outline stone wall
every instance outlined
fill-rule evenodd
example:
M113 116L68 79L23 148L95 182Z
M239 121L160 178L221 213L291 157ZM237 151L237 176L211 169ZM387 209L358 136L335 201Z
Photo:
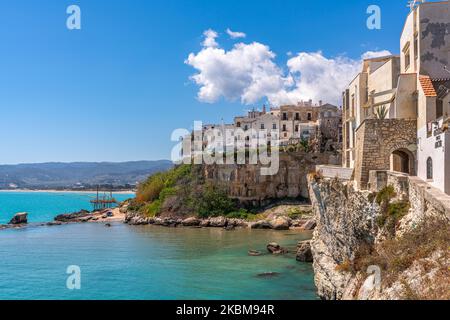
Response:
M396 119L366 119L356 131L356 149L355 180L358 188L363 189L367 189L369 180L369 172L372 170L391 170L391 156L394 151L402 151L408 154L411 158L411 169L414 173L416 153L417 137L417 125L416 120Z
M220 183L228 188L230 197L237 199L242 203L257 206L264 206L274 199L293 198L309 198L307 179L308 174L315 171L317 164L338 164L341 162L340 155L330 153L282 152L280 156L279 170L277 174L272 176L264 176L260 174L262 166L249 164L241 165L236 164L230 165L205 165L203 169L205 178L216 183Z

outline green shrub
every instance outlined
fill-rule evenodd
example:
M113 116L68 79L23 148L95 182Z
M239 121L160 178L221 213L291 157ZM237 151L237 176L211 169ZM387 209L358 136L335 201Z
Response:
M376 197L376 202L380 205L386 204L390 202L394 197L395 199L396 193L394 187L391 185L385 187L379 192L378 193Z
M160 213L161 207L162 202L158 199L142 207L141 212L147 217L154 217L158 215Z
M404 201L402 202L397 202L388 204L385 212L377 218L377 224L380 228L385 227L388 232L392 235L395 235L395 230L398 223L404 216L406 216L410 208L409 202Z
M243 219L247 220L253 214L249 213L246 209L239 209L241 210L231 212L226 215L228 218L235 219Z
M236 210L235 204L228 196L226 191L221 187L210 184L204 186L203 190L200 194L196 195L191 199L190 203L195 209L199 217L206 217L215 216L226 215Z
M156 200L159 196L161 191L164 189L165 183L165 173L157 173L149 178L148 180L140 184L137 191L136 196L136 201L143 203Z
M178 183L183 182L181 181L185 180L186 184L191 177L191 165L180 165L168 171L154 174L150 177L144 182L139 185L136 195L136 201L141 203L152 202L155 200L160 199L161 201L160 195L166 196L170 193L174 194L173 187Z

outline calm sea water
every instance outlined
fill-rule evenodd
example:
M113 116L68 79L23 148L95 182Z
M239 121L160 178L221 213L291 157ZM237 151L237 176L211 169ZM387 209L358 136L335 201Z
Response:
M89 210L93 209L89 201L96 197L95 193L73 193L33 192L0 192L0 224L5 224L9 222L14 215L19 212L28 212L28 218L29 222L45 222L52 221L56 215L64 213L70 213L78 211L82 209ZM122 201L134 196L133 194L113 194L117 201Z
M99 222L48 227L30 227L22 229L0 231L0 299L237 299L316 299L312 268L310 264L296 262L292 255L250 257L247 253L249 249L264 250L268 242L275 241L287 247L294 247L298 240L309 238L310 234L291 231L237 230L176 228L172 229L154 226L130 226L120 223L113 224L109 229ZM67 277L66 270L71 264L81 267L81 290L69 290L66 286ZM268 278L257 275L265 272L278 272L278 276ZM38 211L27 209L30 213ZM0 201L0 209L4 202Z

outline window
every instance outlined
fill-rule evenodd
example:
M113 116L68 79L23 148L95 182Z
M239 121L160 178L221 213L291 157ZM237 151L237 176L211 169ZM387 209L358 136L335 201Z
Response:
M283 115L282 119L284 120L288 120L287 113L283 113Z
M241 123L239 122L237 122L237 127L240 128L241 127Z
M245 125L244 130L247 131L248 129L248 125Z
M442 117L443 115L443 100L439 99L437 99L436 102L436 119L438 119Z
M354 116L355 104L355 96L353 93L351 96L351 114L352 118Z
M299 132L299 125L295 125L295 132Z
M299 121L300 120L300 116L299 113L296 113L295 116L295 120Z
M283 126L283 132L286 132L287 130L285 123Z
M312 114L310 113L308 113L307 117L308 121L311 121L312 119Z
M430 156L427 160L427 178L428 180L432 180L433 178L433 161L431 157Z
M408 42L404 48L403 51L404 56L405 70L409 69L411 63L410 50L410 43Z
M265 126L262 122L261 126L261 130L264 130L265 128Z
M417 60L418 58L418 34L416 33L414 37L414 59Z
M276 130L277 129L277 125L275 124L273 124L272 128L273 126L273 130Z

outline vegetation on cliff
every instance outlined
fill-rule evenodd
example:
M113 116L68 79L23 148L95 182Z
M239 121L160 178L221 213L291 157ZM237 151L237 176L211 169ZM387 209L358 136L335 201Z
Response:
M152 217L167 214L181 216L198 216L203 218L213 216L226 215L239 218L247 218L249 214L246 210L239 208L238 204L232 199L228 197L225 186L210 183L205 181L200 171L201 166L185 165L179 165L168 171L153 175L139 185L135 199L130 206L130 210L139 212L148 217Z
M399 232L399 227L403 218L409 213L410 205L408 201L396 199L397 195L393 187L389 185L378 192L369 196L369 201L374 201L379 205L380 213L376 219L379 239L374 243L361 244L355 254L354 259L345 261L336 267L336 271L353 273L353 275L362 274L366 277L369 266L377 266L381 268L382 287L386 289L393 288L398 292L397 298L404 299L450 299L450 292L448 288L450 277L450 271L448 265L450 257L448 249L450 245L450 225L444 216L432 216L411 228ZM410 279L416 279L412 289Z
M395 191L393 186L389 185L384 188L377 193L375 197L377 203L381 209L381 215L379 215L376 222L379 228L384 230L387 236L391 237L395 236L397 226L400 220L408 213L410 206L409 202L405 201L392 201L397 195Z
M447 220L438 218L431 218L400 236L384 240L376 246L371 247L361 248L350 267L353 272L365 272L370 265L378 265L382 270L382 283L383 287L390 287L396 282L400 281L403 287L401 299L450 299L450 292L448 289L448 283L450 283L450 271L448 266L448 262L450 258L448 249L450 244L450 226ZM427 285L419 290L411 288L406 281L402 281L402 277L411 273L412 268L417 270L417 279L422 275L433 274L434 276L426 278Z

